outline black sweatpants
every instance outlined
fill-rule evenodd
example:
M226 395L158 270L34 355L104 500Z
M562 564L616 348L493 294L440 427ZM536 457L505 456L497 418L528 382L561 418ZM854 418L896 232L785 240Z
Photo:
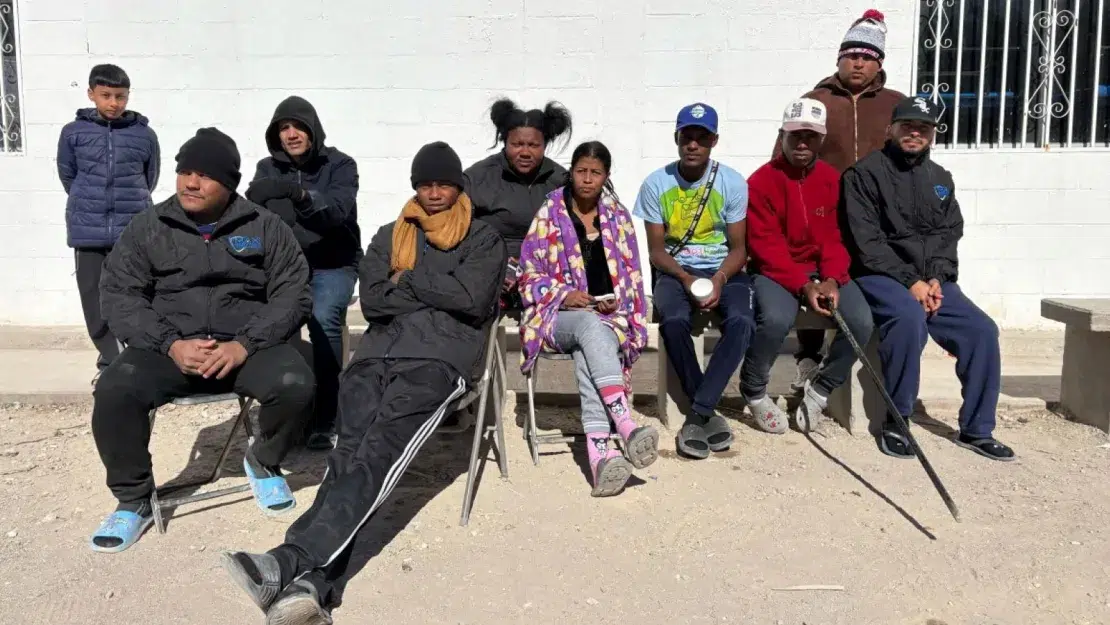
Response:
M126 348L102 374L95 385L92 430L99 453L107 472L107 484L120 503L132 503L149 497L155 485L152 473L152 461L148 448L151 432L149 411L178 397L201 393L210 394L236 392L255 398L261 405L252 453L262 465L277 467L281 462L299 433L313 398L315 386L312 370L292 345L285 344L255 352L237 369L220 381L183 373L169 356L142 349Z
M431 436L444 417L450 404L466 393L467 383L453 368L439 361L416 359L370 360L352 363L341 377L337 423L338 442L328 459L327 471L313 504L287 531L285 544L271 551L280 561L285 583L308 572L312 574L308 579L317 586L323 601L328 602L332 592L331 583L343 575L350 549L363 526L388 497L422 446Z
M88 334L99 354L97 362L98 369L102 371L120 354L120 346L101 314L100 301L100 281L103 265L107 256L111 252L111 248L80 248L74 250L76 280Z

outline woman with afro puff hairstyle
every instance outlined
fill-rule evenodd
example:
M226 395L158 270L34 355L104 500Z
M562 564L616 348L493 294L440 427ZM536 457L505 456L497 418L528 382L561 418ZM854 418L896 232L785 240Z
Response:
M496 101L490 109L490 117L495 129L494 147L501 145L500 151L474 164L465 171L466 192L471 199L475 218L491 225L498 231L506 243L510 267L503 290L503 308L515 310L522 308L515 285L519 272L519 257L521 245L538 210L550 192L564 186L567 181L567 170L546 156L547 148L561 138L566 145L572 133L572 119L568 109L556 102L548 102L543 109L522 110L511 99L503 98Z

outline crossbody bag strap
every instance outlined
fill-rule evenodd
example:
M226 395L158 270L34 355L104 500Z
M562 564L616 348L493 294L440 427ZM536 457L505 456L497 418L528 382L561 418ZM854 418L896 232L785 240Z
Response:
M673 257L687 245L693 236L708 203L715 181L719 167L719 163L715 161L711 164L709 175L704 188L702 197L692 221L688 229L682 238L676 243L667 249L667 253Z

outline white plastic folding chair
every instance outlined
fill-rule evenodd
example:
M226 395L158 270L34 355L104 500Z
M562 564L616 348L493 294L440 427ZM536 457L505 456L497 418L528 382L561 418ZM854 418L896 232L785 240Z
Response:
M240 427L245 427L249 433L248 413L255 399L235 393L223 394L197 394L174 399L170 403L179 406L188 406L230 401L238 401L239 411L216 463L208 477L198 480L156 488L150 497L156 526L160 535L165 533L165 523L162 511L183 505L250 491L250 484L244 484L186 496L171 498L163 498L164 495L185 489L193 488L213 483L220 479L223 465L230 451L233 442ZM150 424L152 431L158 407L150 411Z

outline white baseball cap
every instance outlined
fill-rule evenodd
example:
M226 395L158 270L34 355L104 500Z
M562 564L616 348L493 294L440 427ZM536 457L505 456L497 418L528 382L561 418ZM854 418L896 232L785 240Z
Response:
M826 123L827 119L827 110L824 104L816 99L806 98L801 98L792 101L784 111L781 129L786 132L791 132L799 130L812 130L823 135L827 133Z

